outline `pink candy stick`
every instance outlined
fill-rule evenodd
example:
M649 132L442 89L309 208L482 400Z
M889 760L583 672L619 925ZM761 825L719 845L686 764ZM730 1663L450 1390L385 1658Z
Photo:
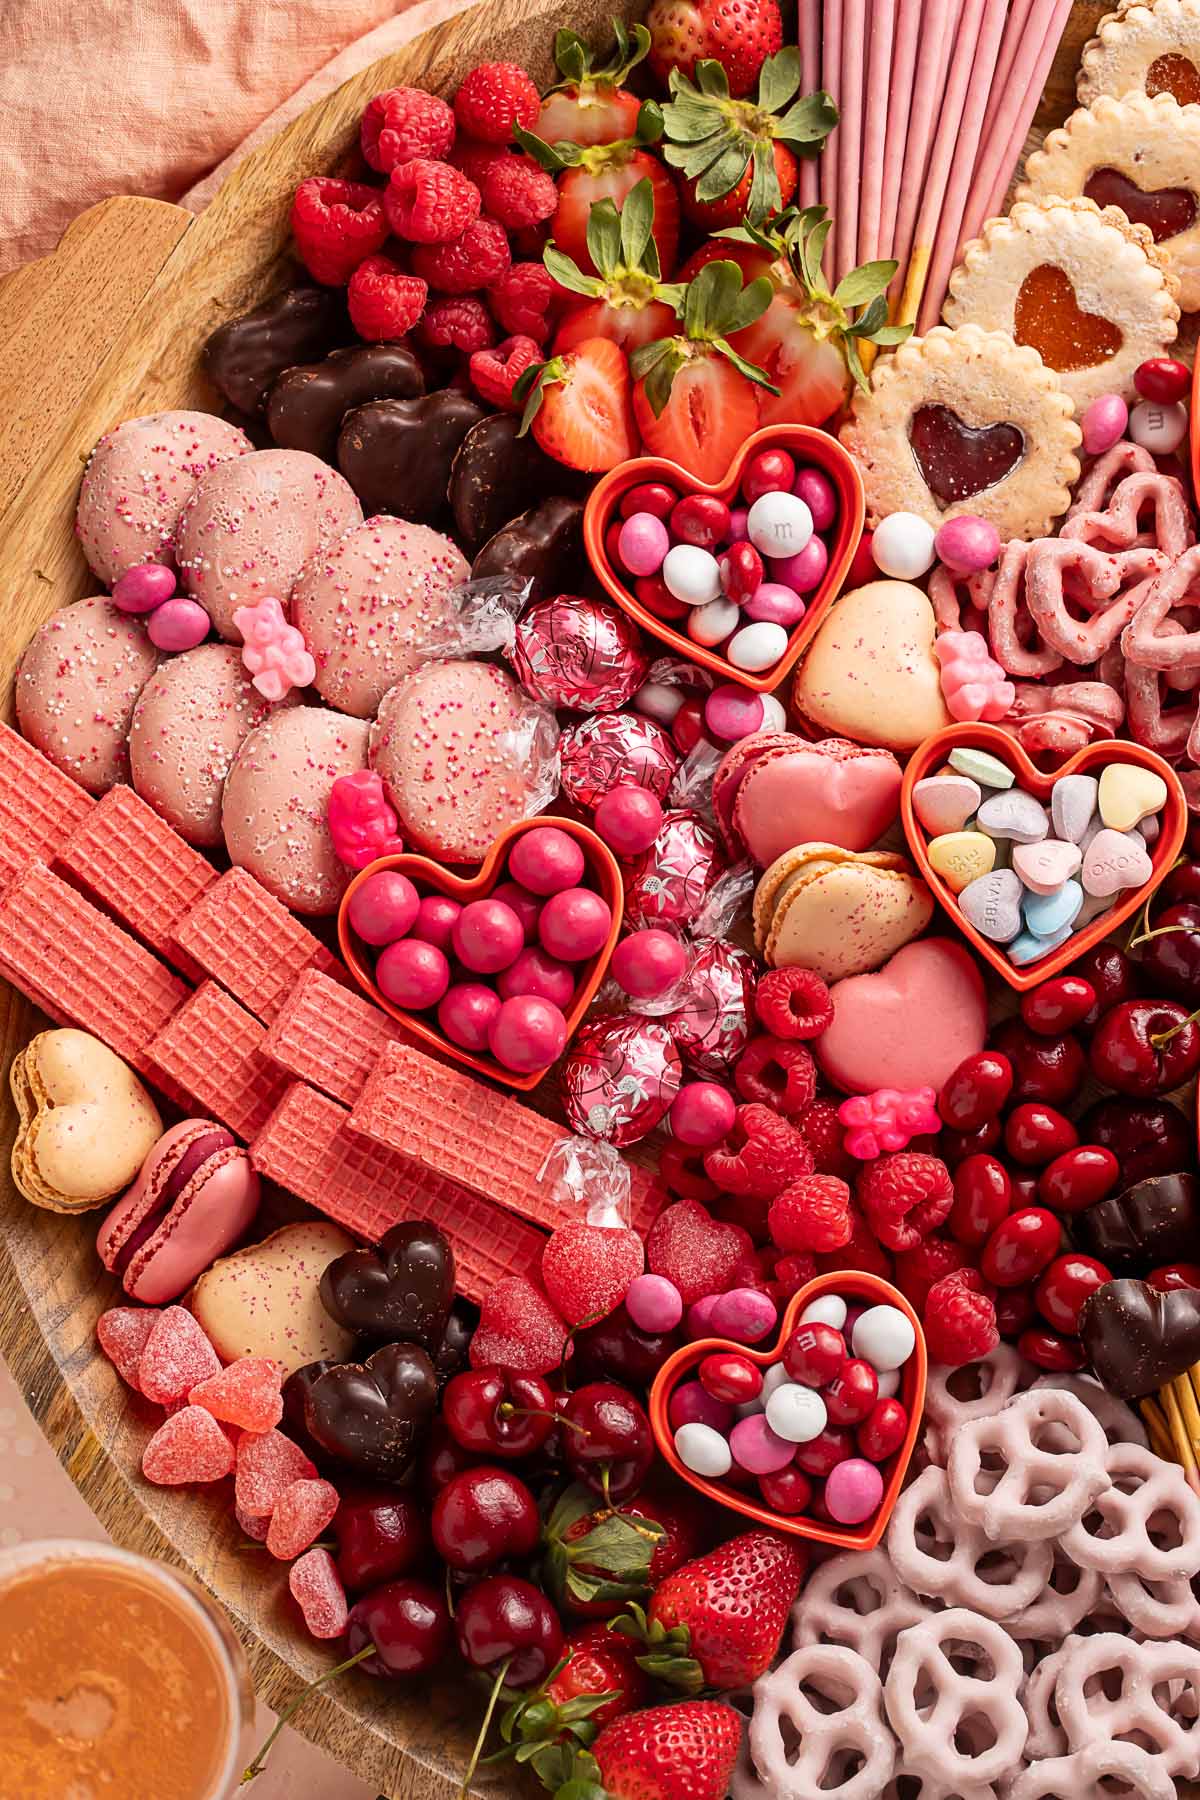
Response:
M942 104L952 44L955 36L961 0L925 0L921 24L920 47L913 81L911 111L908 124L900 202L893 252L900 265L893 293L898 295L905 281L932 140Z
M892 68L896 9L891 0L872 7L867 80L864 96L857 262L864 263L879 257L880 224L884 173L883 160L889 113L889 90Z
M880 158L882 180L876 245L874 250L860 248L860 256L867 261L872 255L885 258L896 255L897 207L905 161L918 41L921 25L922 0L900 0L895 20L890 75L881 101L875 97L873 72L869 86L869 106L880 107L886 118L886 135ZM884 10L890 13L893 9L884 1ZM868 178L871 164L868 156Z
M1022 47L1022 54L1028 54L1032 67L1025 83L1019 67L1015 64L1011 88L1020 105L1015 105L1005 150L986 200L983 218L995 215L1002 205L1039 103L1042 91L1071 10L1072 0L1055 0L1044 34L1035 54L1032 47L1037 43L1036 18L1031 21L1029 39Z
M919 310L939 219L958 140L966 97L979 39L986 0L965 0L950 59L940 114L931 148L901 304L901 322L915 322Z
M842 0L825 0L822 45L822 85L841 110L844 102L841 62L842 22ZM840 122L826 140L820 160L820 202L832 216L838 205L838 167L845 126ZM823 266L831 286L835 267L837 229L836 220L825 245Z
M1040 6L1052 4L1054 0L1011 0L992 87L985 116L983 139L985 146L989 140L996 120L1007 104L1006 97L1015 59L1031 14Z
M820 0L800 0L798 27L798 37L801 59L801 94L808 95L821 87ZM820 157L801 157L799 164L798 189L798 202L802 209L818 204L820 191Z
M831 266L838 281L853 267L857 242L856 222L860 200L859 185L862 145L864 82L868 25L866 0L843 0L841 66L842 92L836 216L838 220L836 259Z
M978 236L984 222L993 212L992 194L1002 180L1001 199L1011 177L1012 165L1009 156L1009 144L1017 125L1022 125L1021 142L1028 127L1026 118L1036 107L1041 91L1031 87L1034 71L1059 0L1016 0L1006 30L964 216L961 241L967 242Z

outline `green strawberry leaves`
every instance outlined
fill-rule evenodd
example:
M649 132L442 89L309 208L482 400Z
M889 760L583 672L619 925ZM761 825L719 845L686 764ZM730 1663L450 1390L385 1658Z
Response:
M770 303L775 291L768 277L760 277L743 287L741 270L732 260L708 263L685 289L681 312L684 335L656 340L633 351L629 363L635 378L644 380L644 393L657 418L666 408L676 374L696 355L696 345L722 355L747 379L778 394L765 371L747 360L728 342L728 336L757 321Z
M610 299L614 288L629 300L656 299L677 308L685 292L683 284L662 283L658 250L653 235L655 212L653 186L648 178L641 179L627 195L619 212L609 197L591 205L586 237L588 252L599 275L585 274L574 261L552 243L543 250L543 264L561 286L586 297Z
M773 146L781 142L795 155L814 155L838 119L838 110L829 95L821 91L796 100L801 76L799 50L789 46L763 62L756 101L731 99L724 70L718 62L705 58L696 65L694 80L673 68L668 81L672 98L661 111L667 139L663 154L666 161L695 183L696 200L712 203L735 190L753 163L746 214L754 221L783 206Z
M631 151L657 143L661 139L664 128L664 112L657 102L648 99L640 106L634 137L608 144L584 146L565 140L551 144L517 124L513 129L514 139L548 172L557 174L569 168L584 167L597 171L611 164L621 164L628 160Z
M665 1533L663 1527L654 1521L630 1518L616 1511L599 1513L588 1532L567 1542L566 1533L579 1521L597 1513L596 1496L580 1484L567 1489L554 1508L544 1529L547 1548L545 1571L548 1584L554 1594L566 1595L580 1605L595 1601L620 1603L646 1591L652 1554Z
M637 1656L638 1666L653 1678L683 1695L693 1697L702 1692L706 1684L701 1664L690 1655L691 1633L687 1625L677 1625L668 1629L658 1621L650 1621L642 1607L631 1602L626 1613L611 1621L610 1628L625 1636L639 1639L646 1647L646 1654Z
M644 23L635 24L631 33L623 20L614 19L613 26L615 43L613 51L606 62L596 61L590 48L575 32L564 28L556 32L554 42L554 58L561 80L545 91L549 94L570 87L597 86L620 87L633 68L645 58L651 46L651 35Z

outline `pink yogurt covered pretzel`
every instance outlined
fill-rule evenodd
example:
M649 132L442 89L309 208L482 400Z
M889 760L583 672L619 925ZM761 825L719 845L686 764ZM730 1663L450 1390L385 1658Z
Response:
M994 578L989 570L963 576L940 562L930 574L929 597L934 608L937 631L942 632L975 632L987 637L988 599Z
M1126 1403L1097 1381L1085 1376L1058 1372L1039 1375L1028 1384L1029 1391L1054 1390L1070 1393L1091 1412L1103 1429L1110 1447L1118 1443L1135 1443L1146 1449L1149 1440L1143 1423ZM1053 1448L1055 1436L1047 1436L1047 1443ZM1064 1442L1067 1436L1057 1433L1058 1441Z
M1098 1800L1103 1793L1120 1793L1130 1800L1177 1800L1177 1788L1157 1757L1132 1744L1097 1742L1076 1753L1034 1763L1020 1773L1004 1790L1004 1800L1063 1800L1064 1795L1082 1800ZM1109 1776L1122 1783L1118 1789L1100 1785Z
M1148 1639L1185 1638L1194 1643L1200 1641L1200 1607L1188 1578L1181 1576L1156 1580L1129 1571L1107 1577L1107 1589L1112 1602L1133 1628Z
M885 1548L879 1547L867 1553L842 1553L816 1568L808 1579L792 1612L792 1645L797 1649L820 1643L842 1644L862 1656L881 1677L886 1676L899 1632L927 1617L928 1609L904 1583Z
M1105 1462L1108 1445L1099 1423L1080 1402L1064 1392L1047 1390L1019 1395L999 1414L965 1425L954 1438L946 1470L954 1502L967 1521L978 1526L991 1541L1009 1543L1055 1538L1082 1519L1091 1502L1112 1484ZM1050 1426L1066 1426L1078 1447L1074 1453L1044 1449L1042 1433ZM1067 1544L1068 1553L1081 1562L1073 1549Z
M1029 546L1025 564L1025 604L1043 642L1073 664L1085 666L1094 663L1120 636L1141 607L1165 563L1155 552L1152 568L1140 567L1136 575L1125 567L1131 559L1144 566L1147 553L1139 551L1114 556L1064 537L1038 540ZM1075 604L1091 615L1083 621L1068 612L1068 577L1071 581Z
M1063 1534L1062 1545L1067 1554L1082 1567L1095 1568L1107 1578L1131 1572L1156 1582L1200 1573L1200 1503L1178 1464L1165 1462L1149 1450L1133 1444L1119 1444L1107 1453L1108 1484Z
M1194 631L1164 635L1161 628L1173 609L1200 602L1200 548L1200 544L1187 550L1153 582L1143 603L1122 634L1121 647L1127 661L1162 670L1193 668L1200 660L1200 632Z
M1058 1543L1051 1545L1052 1566L1042 1593L1029 1605L1004 1619L1005 1627L1015 1639L1039 1644L1056 1643L1094 1613L1101 1596L1102 1581L1098 1572L1081 1568L1068 1558Z
M1151 469L1130 473L1119 481L1102 509L1073 508L1059 533L1063 539L1079 540L1107 551L1128 551L1139 549L1160 553L1162 566L1180 555L1194 540L1191 516L1180 481ZM1147 529L1143 518L1148 509L1152 515L1152 527ZM1142 573L1152 572L1148 565Z
M1066 1637L1056 1650L1042 1657L1027 1676L1021 1696L1030 1726L1024 1752L1030 1760L1064 1756L1068 1751L1067 1735L1057 1714L1056 1687L1060 1672L1074 1651L1087 1642L1086 1638L1072 1634Z
M755 1683L755 1704L747 1735L751 1761L770 1800L809 1800L817 1793L825 1800L875 1800L895 1767L896 1747L883 1715L883 1693L878 1676L865 1659L845 1646L813 1645L797 1650ZM853 1774L846 1770L846 1752L862 1760Z
M1054 1700L1070 1751L1078 1751L1100 1739L1131 1742L1157 1750L1169 1775L1191 1777L1200 1773L1200 1649L1179 1643L1138 1642L1113 1632L1084 1639L1062 1662L1055 1684Z
M1006 1619L1032 1606L1043 1593L1052 1572L1051 1544L1042 1540L997 1546L980 1528L960 1518L952 1499L945 1470L930 1464L899 1496L888 1528L887 1547L896 1572L916 1594L929 1596L954 1607L969 1607L989 1620Z
M1072 504L1067 513L1067 524L1078 515L1103 511L1108 505L1119 484L1131 474L1157 470L1150 452L1128 440L1122 440L1096 459L1077 486Z
M947 1783L911 1771L902 1763L893 1778L882 1791L880 1800L997 1800L998 1790L991 1784L951 1782Z
M998 1413L1015 1394L1029 1387L1036 1370L1009 1344L1002 1341L984 1357L955 1368L933 1364L928 1369L925 1407L926 1441L932 1460L945 1464L945 1450L962 1424Z
M884 1692L887 1715L900 1740L905 1766L945 1783L993 1782L1020 1762L1029 1726L1018 1695L1024 1676L1020 1651L1003 1627L961 1608L952 1608L900 1633ZM985 1720L994 1740L971 1754L958 1749L959 1733L967 1719ZM979 1672L966 1674L964 1664Z

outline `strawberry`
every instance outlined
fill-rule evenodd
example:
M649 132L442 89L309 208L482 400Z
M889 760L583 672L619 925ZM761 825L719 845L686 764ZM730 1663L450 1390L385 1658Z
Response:
M778 1649L805 1567L799 1550L778 1534L758 1529L731 1540L680 1568L658 1585L645 1614L634 1604L615 1627L645 1642L647 1652L638 1659L646 1673L692 1695L704 1688L724 1692L748 1686L769 1668Z
M624 1715L601 1731L590 1751L577 1755L571 1777L556 1790L555 1800L725 1800L741 1741L743 1721L736 1709L721 1702L693 1700L658 1706Z
M538 1690L514 1696L501 1718L500 1731L505 1747L487 1759L493 1763L511 1758L519 1764L529 1763L546 1787L555 1790L572 1775L580 1748L591 1744L599 1731L623 1715L644 1705L650 1683L636 1661L636 1646L597 1624L579 1630L565 1640L563 1658Z
M652 231L662 274L670 274L676 263L679 232L679 196L672 177L648 147L662 136L662 112L653 101L641 106L634 134L610 143L585 146L569 141L546 142L529 132L517 131L520 144L558 178L558 206L552 222L555 245L587 274L599 273L591 260L586 237L593 205L608 198L619 212L633 189L643 180L650 181L654 203Z
M720 481L740 445L758 426L758 400L753 383L768 384L768 377L732 347L727 335L745 329L771 301L771 284L764 278L742 287L740 271L733 262L710 263L686 289L682 310L684 332L636 348L629 361L636 380L633 401L634 416L646 451L675 461L701 482Z
M666 85L673 70L692 76L700 59L714 58L727 69L731 93L739 97L749 93L766 58L779 51L783 42L783 21L777 0L653 0L645 17L651 38L649 66L660 82Z
M636 454L638 442L632 413L629 366L621 347L603 338L586 339L568 351L526 371L514 389L514 397L525 405L520 435L532 427L535 438L545 452L567 466L590 472L604 471Z
M545 1528L548 1547L546 1574L557 1604L576 1615L594 1618L611 1618L628 1600L640 1598L682 1564L697 1556L712 1537L712 1509L691 1490L680 1487L666 1491L644 1492L635 1500L624 1503L618 1513L595 1505L591 1491L571 1488L556 1505Z
M599 273L590 276L553 244L543 251L543 263L560 287L586 300L567 309L555 338L554 350L561 353L589 337L606 337L617 343L627 352L672 330L684 287L661 282L657 247L653 239L654 201L652 184L645 178L631 190L619 214L610 199L592 205L587 228L588 261Z
M696 81L674 69L670 77L671 101L661 110L667 141L663 156L669 165L683 172L683 206L689 217L707 228L741 224L744 216L754 223L783 208L796 186L796 155L815 155L839 116L830 96L821 91L799 100L800 68L798 49L790 48L768 58L762 65L756 102L732 98L726 72L719 63L703 59L696 66Z
M632 36L623 21L614 20L615 49L607 63L597 65L587 44L574 32L564 28L555 32L554 57L561 79L544 95L537 123L538 134L550 143L565 139L584 146L610 143L634 134L641 101L621 85L635 66L644 59L650 47L650 33L644 24L634 24Z

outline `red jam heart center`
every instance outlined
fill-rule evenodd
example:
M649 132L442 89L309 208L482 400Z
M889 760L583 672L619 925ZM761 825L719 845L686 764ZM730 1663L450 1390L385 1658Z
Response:
M1147 70L1145 90L1150 97L1163 92L1171 95L1182 105L1200 103L1200 71L1190 58L1180 53L1168 53L1156 59Z
M1190 188L1167 188L1154 191L1143 190L1119 169L1103 167L1092 172L1084 186L1084 195L1100 206L1114 205L1120 208L1133 223L1148 226L1156 243L1177 236L1191 227L1197 216L1197 197Z
M1101 315L1085 312L1079 307L1072 281L1064 270L1052 264L1041 264L1030 271L1020 286L1014 308L1014 333L1017 343L1034 347L1048 366L1062 373L1092 367L1118 352L1124 339L1121 330Z
M910 420L908 433L913 455L929 490L943 507L958 503L997 484L1018 464L1024 452L1024 434L1009 422L979 427L967 425L952 409L939 403L918 407Z

